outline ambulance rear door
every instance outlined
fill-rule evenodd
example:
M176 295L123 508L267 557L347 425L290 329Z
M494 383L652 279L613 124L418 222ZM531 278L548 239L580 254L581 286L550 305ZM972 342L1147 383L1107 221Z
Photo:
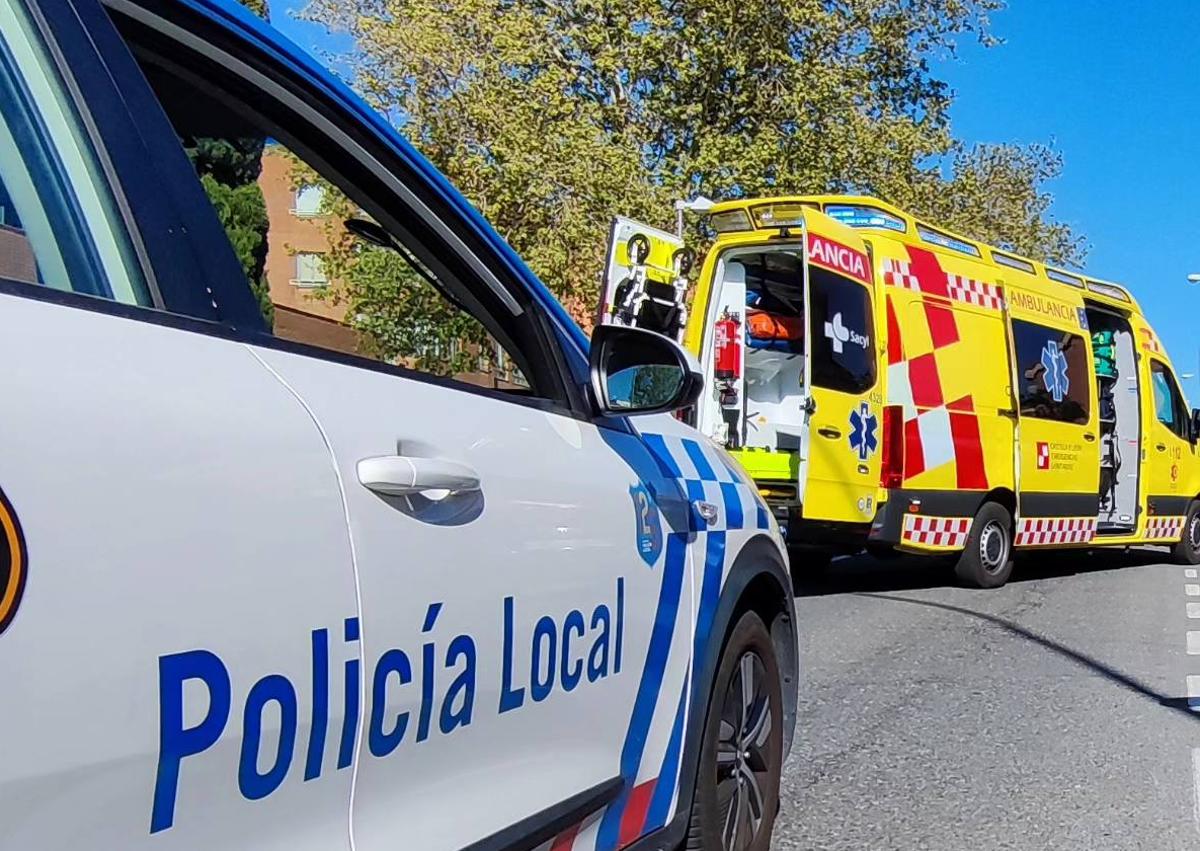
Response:
M687 319L687 279L694 256L685 246L681 237L626 217L616 217L612 222L606 255L606 263L597 324L615 324L647 328L682 342Z
M1065 288L1061 298L1010 288L1006 302L1010 320L1011 346L1015 362L1016 395L1019 408L1019 523L1016 532L1016 544L1056 544L1085 542L1093 535L1099 508L1100 449L1095 377L1089 331L1082 301Z
M875 513L880 474L881 422L883 399L879 333L876 325L872 271L866 245L856 232L814 210L804 211L805 284L805 312L808 318L804 348L805 427L801 442L798 482L804 520L868 523Z

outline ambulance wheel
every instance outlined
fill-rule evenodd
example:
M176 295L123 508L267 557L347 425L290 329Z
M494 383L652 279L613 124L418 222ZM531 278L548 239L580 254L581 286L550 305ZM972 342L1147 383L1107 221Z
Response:
M1184 522L1182 539L1173 546L1172 553L1173 560L1177 563L1192 565L1200 564L1200 501L1193 501L1190 505Z
M975 517L965 548L957 560L955 571L960 581L978 588L995 588L1007 583L1012 571L1012 520L1007 510L995 503L989 502L984 504Z
M725 644L708 706L685 848L689 851L768 851L779 804L779 791L783 754L782 725L782 686L773 643L763 621L752 611L742 615Z

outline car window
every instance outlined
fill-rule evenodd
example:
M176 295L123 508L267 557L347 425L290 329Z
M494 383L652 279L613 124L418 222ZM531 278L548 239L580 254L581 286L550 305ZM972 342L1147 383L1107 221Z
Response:
M1018 373L1020 415L1083 425L1090 421L1090 371L1086 343L1080 335L1065 332L1038 324L1014 319L1012 326Z
M812 357L812 381L815 386L850 393L859 393L873 387L876 377L876 360L870 292L865 287L834 272L815 266L809 266L811 318L810 333Z
M1154 395L1154 407L1156 419L1182 439L1187 437L1188 418L1182 396L1168 368L1160 362L1151 360L1151 378Z
M0 0L0 279L142 305L152 304L150 294L135 262L121 222L100 173L94 153L63 90L59 77L37 34L18 5Z
M228 99L215 96L135 49L136 54L227 234L270 329L279 338L521 396L552 398L552 390L531 386L528 355L497 329L494 317L471 311L455 298L445 272L435 272L411 237L388 233L352 199L359 193L330 177L318 154L303 154L281 142L255 120L236 110ZM443 255L448 267L455 260Z

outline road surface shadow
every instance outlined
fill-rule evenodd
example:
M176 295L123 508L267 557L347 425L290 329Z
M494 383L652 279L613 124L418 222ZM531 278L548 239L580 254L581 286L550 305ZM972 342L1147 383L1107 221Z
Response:
M801 577L794 591L797 597L820 596L832 594L913 590L955 586L960 584L954 574L951 560L944 557L925 557L905 556L882 560L864 555L835 560L824 573ZM1167 558L1166 551L1146 548L1127 550L1062 550L1051 552L1018 554L1010 584L1058 578L1084 573L1125 569L1163 563Z
M892 594L867 592L855 595L878 600L938 609L959 614L969 618L985 622L1021 639L1035 644L1113 682L1118 685L1153 701L1157 704L1184 714L1193 720L1200 721L1200 713L1192 708L1192 701L1185 697L1175 697L1162 694L1134 677L1112 667L1102 661L1006 618L957 605L909 598Z

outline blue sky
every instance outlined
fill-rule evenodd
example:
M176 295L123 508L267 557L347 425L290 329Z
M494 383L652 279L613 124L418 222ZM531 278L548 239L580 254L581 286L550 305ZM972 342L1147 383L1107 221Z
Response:
M951 114L955 135L969 142L1053 141L1066 160L1063 175L1049 187L1055 198L1053 214L1087 236L1092 246L1085 267L1096 276L1128 284L1160 335L1180 373L1196 373L1200 333L1200 287L1186 284L1187 273L1200 272L1200 171L1197 167L1200 134L1200 9L1193 0L1152 0L1142 3L1053 0L1009 0L1011 7L993 17L993 29L1007 43L990 49L965 44L956 60L937 64L937 73L957 91ZM1196 378L1182 382L1190 401L1200 398Z
M990 49L964 43L956 59L935 63L935 72L955 89L956 99L951 113L955 135L967 142L1053 142L1066 161L1063 176L1048 187L1055 198L1052 214L1087 236L1092 247L1085 267L1092 275L1128 284L1163 339L1180 373L1199 372L1200 286L1188 287L1185 275L1200 271L1200 169L1196 165L1200 134L1200 11L1193 0L1151 0L1142 4L1073 0L1009 0L1011 7L993 17L993 29L1006 43ZM332 44L320 28L295 22L290 13L305 0L275 2L272 22L301 46L316 53ZM1190 401L1200 397L1197 379L1182 382ZM349 46L339 39L334 49Z

